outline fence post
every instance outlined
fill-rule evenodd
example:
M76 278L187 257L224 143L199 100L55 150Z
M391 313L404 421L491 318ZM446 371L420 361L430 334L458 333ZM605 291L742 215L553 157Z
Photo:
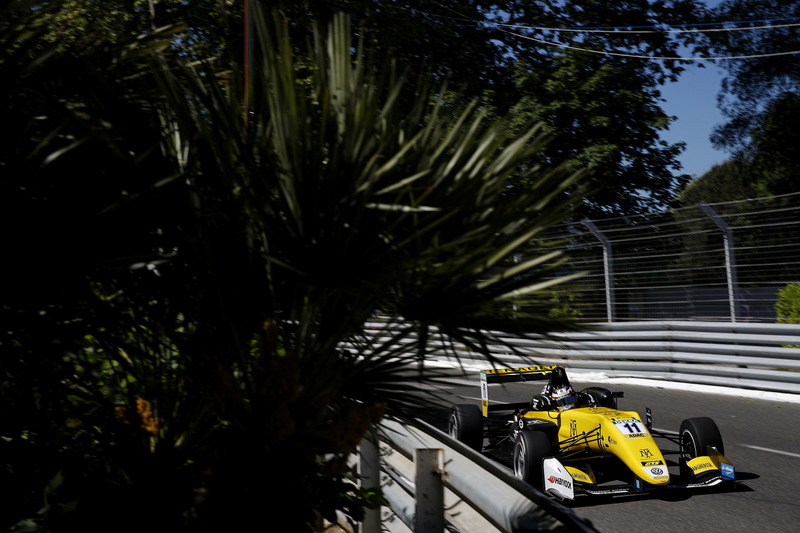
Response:
M444 529L444 463L443 459L444 453L442 449L415 449L416 478L416 496L415 533L442 533Z
M363 488L369 488L376 489L380 487L380 456L377 432L373 429L370 429L361 441L359 453L359 465L360 483ZM381 529L381 525L380 508L376 509L365 509L365 515L360 528L361 533L380 533Z
M614 322L615 296L613 273L613 252L611 244L607 237L600 231L592 221L584 218L583 223L600 242L603 246L603 253L604 275L606 304L607 320L608 323Z
M738 281L736 263L735 257L733 233L730 227L709 205L704 202L700 202L700 207L704 211L723 232L725 260L726 274L728 291L729 309L731 322L736 322L736 314L738 295Z

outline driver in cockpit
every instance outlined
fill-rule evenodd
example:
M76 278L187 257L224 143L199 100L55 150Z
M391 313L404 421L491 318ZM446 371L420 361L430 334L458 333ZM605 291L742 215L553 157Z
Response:
M565 369L561 367L557 367L553 370L548 382L543 388L540 394L534 395L531 400L532 409L539 411L552 410L565 411L570 409L575 406L577 400L577 396L567 377Z

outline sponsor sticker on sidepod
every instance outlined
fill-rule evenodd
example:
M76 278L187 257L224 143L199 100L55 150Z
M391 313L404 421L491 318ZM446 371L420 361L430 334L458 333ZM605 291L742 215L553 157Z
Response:
M564 466L556 458L549 458L544 460L543 464L544 484L544 491L562 499L574 499L574 484L573 479Z

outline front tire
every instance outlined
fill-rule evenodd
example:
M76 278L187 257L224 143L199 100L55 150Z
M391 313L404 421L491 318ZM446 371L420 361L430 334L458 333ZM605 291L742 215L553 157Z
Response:
M469 447L480 452L483 445L483 417L479 407L473 404L459 404L452 407L448 425L448 434L453 438L465 444Z
M711 418L705 417L685 419L681 424L680 431L681 456L686 461L701 456L707 455L707 447L714 447L720 454L724 455L724 448L720 432L716 424Z
M540 431L520 431L517 435L515 442L513 456L514 475L540 490L543 490L543 460L552 455L552 447L549 439L545 433Z

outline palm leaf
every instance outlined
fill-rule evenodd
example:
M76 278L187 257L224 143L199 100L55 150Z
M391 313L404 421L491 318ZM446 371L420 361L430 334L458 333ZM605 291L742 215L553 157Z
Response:
M79 397L97 404L148 400L164 424L128 457L108 459L145 495L155 486L173 486L171 475L183 475L173 502L177 509L202 477L211 489L202 514L210 528L227 526L232 514L246 521L260 512L259 501L308 504L295 518L302 525L316 510L339 506L343 473L334 460L351 451L370 425L386 413L397 417L432 402L430 390L419 390L440 377L421 366L437 344L459 358L462 346L491 360L489 346L503 342L497 332L542 333L575 325L548 317L549 288L568 278L556 276L563 259L541 243L535 257L513 260L549 227L572 215L581 197L564 195L583 175L570 164L547 167L539 159L547 140L536 124L514 137L508 121L489 118L474 101L457 107L442 99L447 85L410 83L392 69L392 61L370 62L362 42L353 42L347 17L336 16L328 30L314 29L306 52L290 38L289 21L265 14L255 2L252 15L257 41L251 87L244 87L238 74L220 73L211 62L181 63L181 56L164 53L164 30L118 53L137 64L117 79L89 68L61 121L48 122L32 147L53 169L95 146L104 157L91 166L96 184L119 173L131 178L125 198L105 195L92 212L120 232L113 249L93 256L94 262L76 278L90 280L74 286L93 295L80 301L92 312L66 323L82 333L79 349L89 376ZM379 340L364 332L365 324L379 312L388 316ZM286 482L280 498L274 499L263 479L276 476ZM151 56L152 78L142 67L141 58ZM252 482L242 482L241 471L251 471Z

